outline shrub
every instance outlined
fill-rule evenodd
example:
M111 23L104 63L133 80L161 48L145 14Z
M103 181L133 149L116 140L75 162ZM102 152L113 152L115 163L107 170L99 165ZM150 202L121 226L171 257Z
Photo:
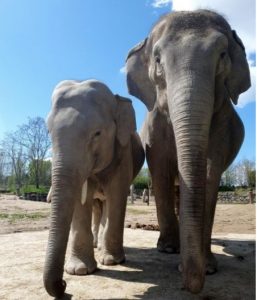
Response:
M223 185L225 186L220 186L219 189L220 192L224 192L235 191L235 186L227 186Z
M135 190L136 189L143 190L143 189L147 189L149 185L149 177L141 176L137 176L134 180L133 182Z
M28 185L26 186L25 186L21 189L22 193L22 194L29 193L30 193L47 194L50 188L51 187L41 186L38 188L37 189L35 185Z

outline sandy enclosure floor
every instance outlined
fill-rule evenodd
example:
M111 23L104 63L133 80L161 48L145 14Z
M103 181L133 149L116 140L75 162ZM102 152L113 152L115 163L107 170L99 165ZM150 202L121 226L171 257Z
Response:
M241 235L215 236L213 243L213 249L219 262L220 269L217 274L207 277L204 289L199 295L194 296L182 290L181 277L177 269L179 261L179 255L171 255L158 253L155 248L158 232L129 229L125 229L125 250L127 259L124 265L106 267L99 264L99 270L94 274L87 276L72 276L65 273L64 278L67 283L66 295L65 299L146 299L200 299L205 300L215 299L248 300L255 299L255 245L253 241L253 235ZM37 232L28 232L0 235L0 254L1 258L0 267L0 299L51 299L44 290L42 280L42 272L48 231L39 231ZM96 258L98 253L96 249Z
M159 232L125 228L124 242L126 255L126 261L124 265L106 267L98 264L99 271L89 276L72 276L65 273L64 278L67 283L66 295L64 299L80 300L87 299L180 299L224 300L228 299L239 300L255 299L255 205L245 204L223 204L217 206L214 229L212 248L219 263L219 272L215 275L206 277L205 289L197 296L192 295L181 289L182 285L181 276L177 269L179 261L179 255L170 255L157 252L156 247ZM42 279L43 269L48 233L50 205L46 203L19 200L13 196L0 196L0 299L6 300L13 299L52 299L44 289ZM152 203L149 207L137 200L134 205L129 204L126 217L126 224L136 228L136 223L145 224L157 224L155 207ZM99 251L95 250L96 259Z

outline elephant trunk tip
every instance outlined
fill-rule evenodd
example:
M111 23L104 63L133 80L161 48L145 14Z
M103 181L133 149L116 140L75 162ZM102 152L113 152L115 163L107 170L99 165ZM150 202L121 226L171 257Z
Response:
M190 274L189 278L186 278L184 281L184 285L185 289L192 293L193 294L197 294L201 292L203 288L204 284L204 275L202 275L194 273L195 274Z
M66 289L66 282L62 279L57 280L52 282L49 280L45 280L44 278L44 284L45 288L49 295L58 299L61 299L63 296Z

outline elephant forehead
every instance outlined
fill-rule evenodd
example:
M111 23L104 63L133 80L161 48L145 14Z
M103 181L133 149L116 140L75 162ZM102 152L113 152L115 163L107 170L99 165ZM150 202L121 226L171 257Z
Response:
M102 114L107 117L113 117L116 107L116 102L114 96L109 89L106 89L105 86L91 86L87 84L79 83L75 83L67 84L63 85L58 85L53 94L52 101L52 108L54 113L68 108L72 108L81 114L88 117L92 114Z
M196 11L191 12L187 11L177 12L173 12L161 18L158 22L154 27L152 31L153 37L157 35L160 37L160 34L167 35L169 34L178 35L187 31L193 30L194 31L202 34L207 33L210 28L215 28L220 31L226 31L230 29L230 27L226 20L220 15L214 12L207 10L200 10Z
M106 85L101 82L94 80L79 81L67 80L68 81L63 81L59 83L56 87L53 92L52 99L54 103L57 102L61 103L62 102L82 101L99 102L104 102L102 103L108 102L113 105L114 101L114 96L110 90Z

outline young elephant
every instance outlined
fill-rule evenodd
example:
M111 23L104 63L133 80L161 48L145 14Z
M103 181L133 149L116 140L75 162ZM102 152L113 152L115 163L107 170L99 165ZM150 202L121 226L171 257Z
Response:
M51 210L51 220L44 272L44 284L47 291L51 296L60 297L64 294L66 284L62 279L64 262L70 227L72 235L71 240L72 246L71 255L65 267L66 271L70 274L85 275L93 272L96 268L93 246L93 237L91 227L93 195L100 189L106 200L107 219L102 241L101 264L118 264L125 260L123 245L123 230L127 196L130 184L142 166L144 159L144 153L140 139L136 132L135 114L130 100L113 94L106 85L96 80L80 81L63 81L55 88L52 98L52 107L47 123L51 136L53 153L52 167Z

